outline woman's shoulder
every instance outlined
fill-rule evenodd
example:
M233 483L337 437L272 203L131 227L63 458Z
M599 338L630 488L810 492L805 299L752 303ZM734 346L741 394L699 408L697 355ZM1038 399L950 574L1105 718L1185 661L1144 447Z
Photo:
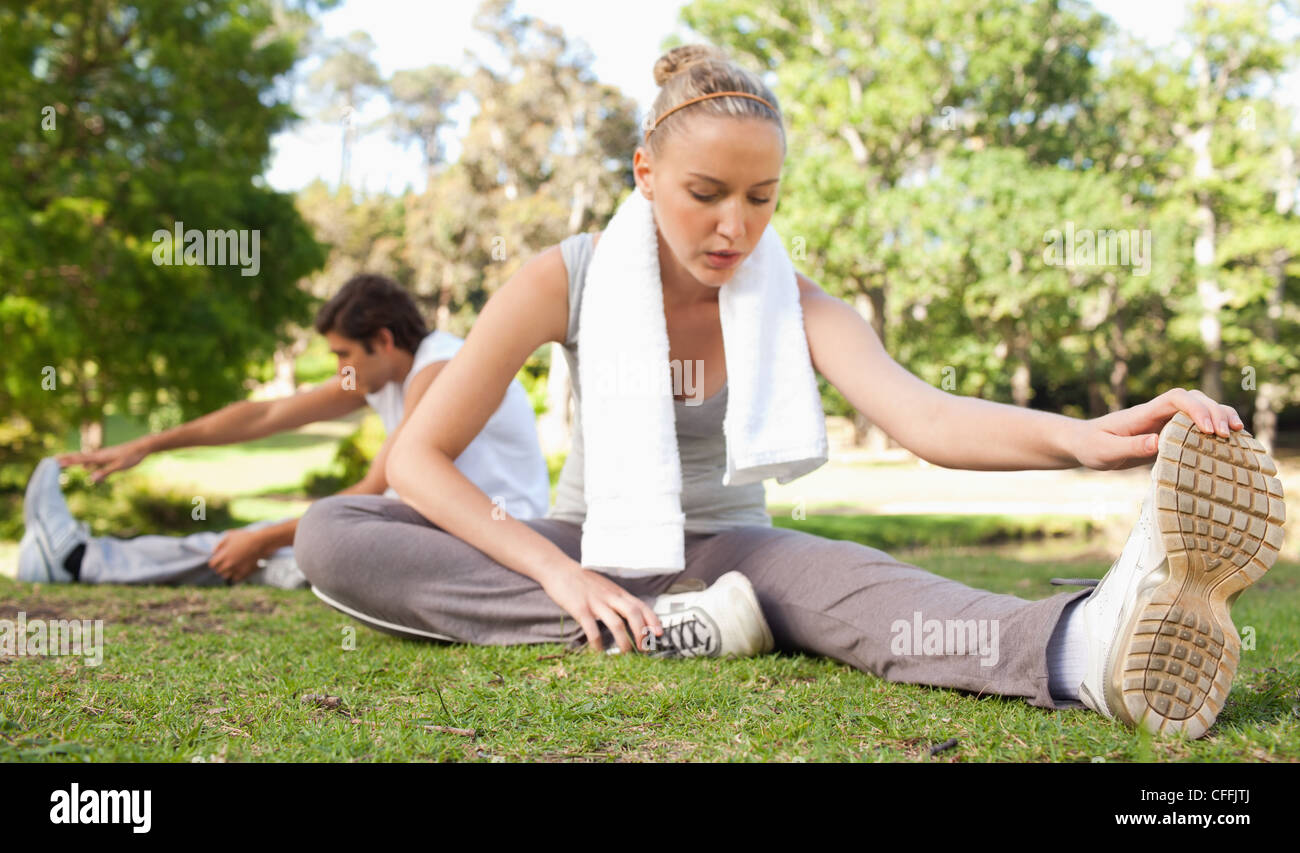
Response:
M816 300L821 298L832 299L819 284L800 272L796 271L796 276L801 303L807 303L812 300Z

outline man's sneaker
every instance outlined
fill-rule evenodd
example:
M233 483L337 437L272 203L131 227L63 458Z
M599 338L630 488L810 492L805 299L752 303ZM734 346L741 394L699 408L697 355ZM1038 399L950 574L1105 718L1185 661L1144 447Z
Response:
M282 589L305 589L311 586L297 565L296 561L292 555L282 556L277 554L258 560L258 568L246 578L246 582L253 585L265 585Z
M33 582L70 582L75 579L64 567L64 563L78 545L86 544L89 536L87 527L72 516L64 499L59 480L61 468L56 458L48 457L39 462L29 481L24 498L24 518L26 527L20 550L18 579Z
M648 634L641 644L642 649L653 656L678 658L699 657L743 657L766 653L773 649L774 641L750 582L742 573L734 571L722 575L706 590L659 595L653 607L664 629L662 635Z
M1084 704L1106 716L1157 733L1181 733L1197 739L1213 725L1228 696L1240 657L1240 638L1228 612L1239 594L1274 565L1283 541L1284 503L1277 468L1259 443L1245 430L1233 431L1228 439L1201 432L1186 414L1178 413L1161 431L1151 485L1140 516L1120 556L1083 606L1090 655L1079 695Z
M74 582L74 577L60 564L51 564L40 544L36 533L30 528L24 532L20 544L16 579L23 582L39 583Z

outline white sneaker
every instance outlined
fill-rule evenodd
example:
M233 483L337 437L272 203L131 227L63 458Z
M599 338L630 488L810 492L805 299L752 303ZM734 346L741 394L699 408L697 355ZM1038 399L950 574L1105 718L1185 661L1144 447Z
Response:
M1157 733L1181 733L1199 739L1216 720L1228 696L1240 656L1240 638L1228 612L1240 593L1273 566L1283 541L1284 503L1276 466L1248 431L1235 431L1227 438L1201 432L1186 414L1180 412L1161 430L1151 486L1137 522L1119 557L1083 606L1089 658L1079 695L1084 704L1106 716Z
M774 642L749 579L740 572L732 571L723 575L705 590L659 595L653 607L665 631L659 637L650 632L642 641L641 649L652 656L680 658L699 657L744 657L771 652ZM684 582L669 589L681 588L689 584ZM615 646L609 653L618 652Z
M62 492L60 482L61 467L55 457L47 457L38 463L26 486L23 505L25 530L20 549L18 580L32 582L71 582L76 580L63 564L77 547L89 541L89 528L71 515Z
M285 556L274 555L268 558L258 559L258 568L246 578L246 583L253 585L265 585L285 589L305 589L311 586L297 565L293 555Z

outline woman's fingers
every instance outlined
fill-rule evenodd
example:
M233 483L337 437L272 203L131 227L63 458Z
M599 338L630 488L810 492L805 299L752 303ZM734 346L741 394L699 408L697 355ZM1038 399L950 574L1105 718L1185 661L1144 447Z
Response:
M652 638L662 635L662 623L652 607L646 604L643 600L615 584L614 596L610 602L622 616L634 632L635 646L638 651L645 651L654 647Z
M578 620L586 636L589 645L597 651L603 651L603 645L598 627L594 617L589 611L578 618Z
M1202 391L1195 389L1190 391L1179 388L1166 392L1174 409L1186 413L1205 434L1216 434L1226 437L1230 435L1232 429L1244 429L1244 425L1234 408L1216 402Z
M650 630L642 613L641 602L630 594L622 596L618 600L619 612L633 631L635 651L644 651L647 645L646 638Z
M633 653L634 644L629 636L623 619L610 607L602 603L596 610L598 616L609 630L614 639L616 644L622 653Z
M1211 398L1199 390L1193 390L1191 394L1198 404L1198 415L1194 417L1206 432L1221 434L1226 437L1229 431L1226 422L1226 418L1219 405Z
M662 636L663 628L659 618L652 608L639 598L631 597L634 607L641 620L640 635L643 649L653 647L652 637Z

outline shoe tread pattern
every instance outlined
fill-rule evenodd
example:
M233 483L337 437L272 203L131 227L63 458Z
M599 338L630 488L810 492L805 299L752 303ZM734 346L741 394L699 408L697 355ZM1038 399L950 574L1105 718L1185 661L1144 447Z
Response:
M1282 545L1285 510L1276 466L1256 439L1243 429L1226 438L1204 433L1181 411L1162 430L1154 473L1156 501L1154 515L1168 560L1168 574L1136 613L1121 672L1115 674L1125 711L1134 725L1141 724L1154 733L1182 732L1195 739L1213 724L1226 701L1240 658L1240 637L1230 617L1230 607L1238 594L1263 576L1276 560Z

